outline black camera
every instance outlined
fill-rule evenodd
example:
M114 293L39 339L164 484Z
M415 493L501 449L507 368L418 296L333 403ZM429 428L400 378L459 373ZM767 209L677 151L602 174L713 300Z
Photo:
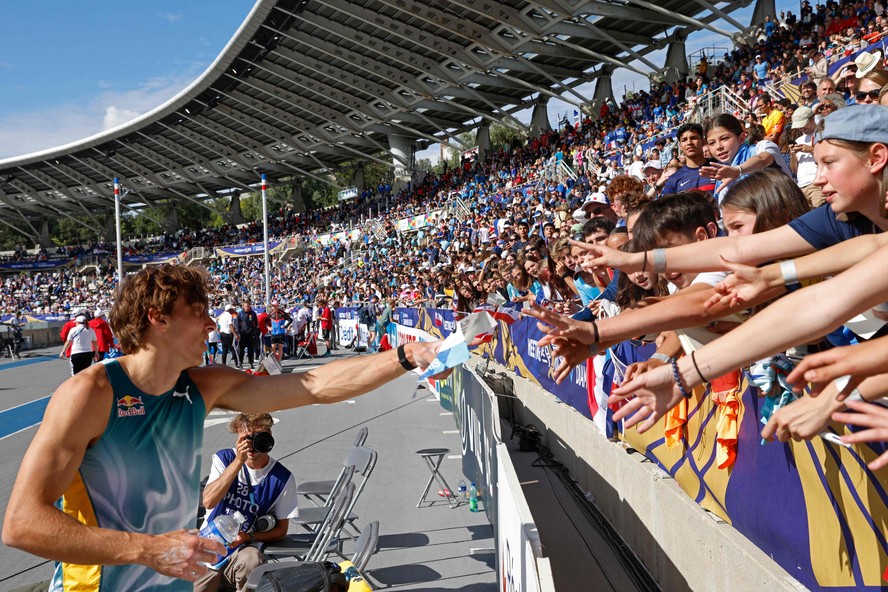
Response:
M268 432L258 432L247 435L246 439L250 441L254 452L261 453L267 453L272 450L275 442L273 436Z

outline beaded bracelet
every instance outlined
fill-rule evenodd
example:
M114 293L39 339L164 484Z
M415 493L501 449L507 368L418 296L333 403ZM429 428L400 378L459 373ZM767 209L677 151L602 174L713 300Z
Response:
M673 360L672 363L673 375L677 386L681 395L686 399L690 399L691 394L683 384L676 360Z

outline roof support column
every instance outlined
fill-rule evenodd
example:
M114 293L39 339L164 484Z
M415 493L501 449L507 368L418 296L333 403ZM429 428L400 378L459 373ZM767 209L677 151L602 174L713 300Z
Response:
M776 18L775 0L756 0L751 19L750 26L760 26L764 24L765 20L765 16L770 16L772 20Z
M364 165L358 165L355 170L352 179L352 185L357 188L358 192L361 193L365 189L364 178Z
M172 234L176 232L180 229L180 224L178 214L178 210L172 203L166 222L166 227L164 230L169 233Z
M242 213L240 199L240 193L236 191L232 191L231 194L230 203L228 213L228 221L233 224L241 224L245 221Z
M105 216L105 218L102 230L102 238L107 241L112 243L116 243L116 218L114 212L112 211Z
M593 102L600 107L602 104L609 102L616 106L616 101L613 92L611 75L612 71L608 69L597 78L593 99Z
M37 238L40 246L46 248L55 246L50 236L50 226L48 218L41 218L40 232Z
M304 198L302 192L303 177L299 176L291 176L292 189L290 195L290 202L293 206L295 212L304 213L306 209Z
M533 137L538 137L544 133L551 131L551 125L549 121L547 108L548 102L548 98L537 103L533 109L531 119L531 130L530 135Z
M664 68L666 81L670 84L687 77L690 70L686 54L685 36L673 34L672 40L669 43L665 60Z
M393 134L389 134L388 139L390 150L393 158L394 172L394 186L400 188L406 187L412 179L413 169L415 162L415 144L412 138ZM409 163L409 168L404 166L404 162Z
M478 129L476 135L476 144L479 150L479 160L485 160L491 149L490 130L490 123L484 120Z

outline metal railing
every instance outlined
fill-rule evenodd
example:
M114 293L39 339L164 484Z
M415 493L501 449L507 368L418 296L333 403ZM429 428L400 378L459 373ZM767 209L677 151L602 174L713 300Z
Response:
M550 182L560 182L568 178L575 181L579 175L566 163L565 158L559 160L553 155L545 164L542 173L538 179L538 186Z
M688 116L687 120L691 122L699 123L708 118L723 113L729 113L742 118L750 109L748 104L738 95L725 86L723 86L697 97L693 108Z

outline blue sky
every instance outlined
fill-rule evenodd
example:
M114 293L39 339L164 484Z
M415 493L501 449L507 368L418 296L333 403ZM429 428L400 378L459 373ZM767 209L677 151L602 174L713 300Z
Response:
M5 2L2 11L3 33L0 37L0 159L15 156L72 142L120 124L164 103L200 75L228 42L253 5L248 1L216 0L212 2L156 0L150 2L33 0L26 2ZM689 38L687 52L706 46L730 46L728 40L706 30ZM627 70L617 70L612 84L619 99L625 85L647 88L647 82ZM550 120L574 108L554 100L549 107ZM777 9L798 9L798 1L777 0ZM752 6L733 14L741 23L748 23ZM651 61L662 64L666 51L651 55ZM591 99L592 87L582 90ZM733 32L731 25L716 23ZM438 155L435 148L428 155Z

